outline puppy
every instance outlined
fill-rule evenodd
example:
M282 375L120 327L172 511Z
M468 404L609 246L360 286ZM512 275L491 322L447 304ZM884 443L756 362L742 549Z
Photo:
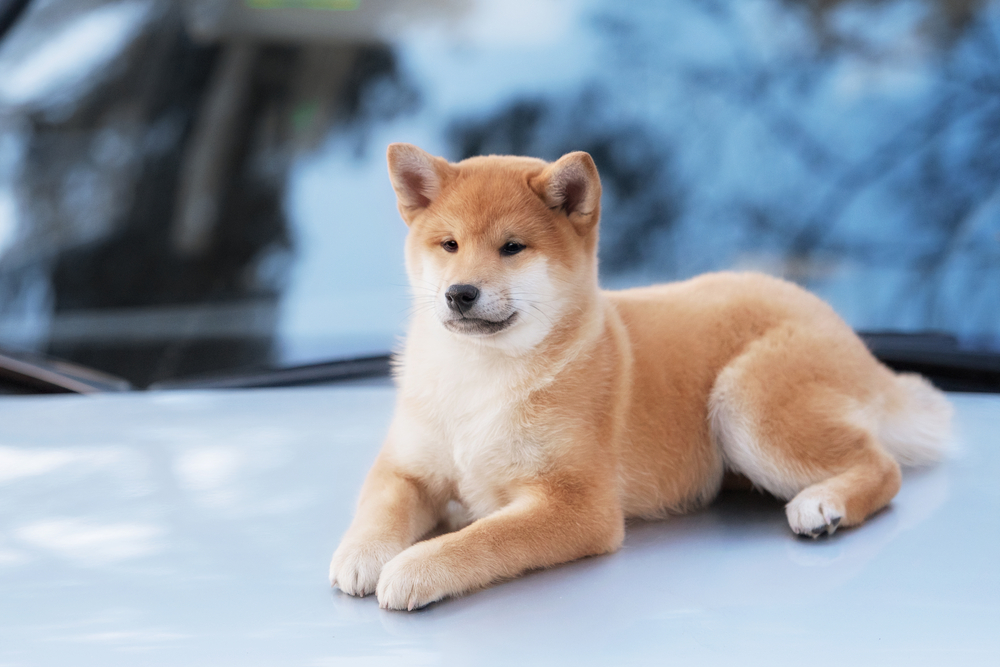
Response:
M364 484L354 519L332 558L330 580L348 595L376 593L382 608L411 610L534 569L617 550L622 544L626 517L652 518L702 507L716 496L726 473L743 476L756 487L788 501L786 517L793 532L813 537L859 523L891 501L901 485L900 465L936 460L948 440L951 408L944 396L919 376L896 374L884 367L826 303L792 284L758 274L716 273L677 283L616 292L599 290L596 253L602 184L589 154L573 152L552 163L526 157L475 157L454 165L405 143L388 148L389 171L402 218L409 227L405 259L416 307L397 369L398 401L386 442ZM457 503L466 517L466 527L420 542Z

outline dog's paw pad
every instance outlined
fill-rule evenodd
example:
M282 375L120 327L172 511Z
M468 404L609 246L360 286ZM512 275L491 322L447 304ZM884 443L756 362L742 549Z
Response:
M838 501L807 490L795 497L786 507L786 513L790 527L796 534L806 537L817 538L824 534L833 535L842 521L843 511Z
M840 523L842 517L838 516L834 516L829 522L812 528L808 533L798 533L805 537L818 538L824 534L833 535Z

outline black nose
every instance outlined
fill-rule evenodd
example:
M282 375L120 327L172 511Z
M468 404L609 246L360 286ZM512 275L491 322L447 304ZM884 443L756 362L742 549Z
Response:
M445 297L449 308L454 311L464 314L472 308L478 299L479 295L479 291L475 286L464 284L450 286L447 291Z

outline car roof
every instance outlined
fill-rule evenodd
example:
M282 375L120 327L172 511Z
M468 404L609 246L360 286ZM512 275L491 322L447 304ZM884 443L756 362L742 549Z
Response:
M957 444L947 461L927 470L906 470L902 490L891 505L862 526L814 541L795 537L787 527L780 501L755 493L727 493L706 510L657 522L631 522L621 551L538 572L412 613L381 611L374 598L351 598L328 586L327 566L391 416L395 390L384 386L328 386L277 390L144 392L91 396L4 397L0 410L0 664L63 665L240 665L633 664L993 664L1000 652L1000 576L997 569L1000 459L1000 395L949 394L956 406Z

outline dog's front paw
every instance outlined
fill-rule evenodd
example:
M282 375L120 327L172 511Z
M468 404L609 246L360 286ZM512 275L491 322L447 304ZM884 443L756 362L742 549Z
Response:
M394 558L384 566L377 587L377 597L381 608L399 610L414 610L441 599L456 591L449 590L450 578L443 563L435 562L435 548L431 542L424 542L411 547Z
M402 548L375 541L354 541L344 540L336 550L331 561L329 574L331 586L336 585L345 593L350 595L363 596L374 592L384 565L400 552Z
M806 489L795 497L786 507L786 514L790 526L794 532L800 535L816 538L825 533L832 535L840 524L845 512L843 504L829 493L820 490Z

